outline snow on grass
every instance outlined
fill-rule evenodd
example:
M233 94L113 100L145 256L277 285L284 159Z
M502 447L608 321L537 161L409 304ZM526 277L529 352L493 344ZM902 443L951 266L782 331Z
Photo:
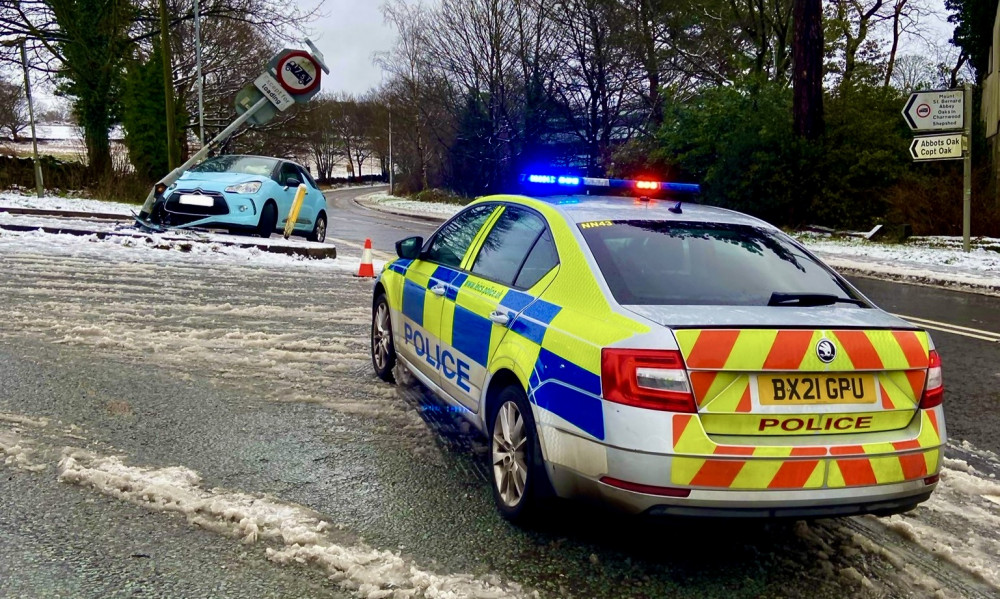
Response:
M103 494L153 510L181 514L193 525L238 539L249 546L263 541L269 545L265 550L268 559L279 564L309 564L322 568L333 582L365 599L404 599L415 598L454 599L470 597L501 599L525 596L520 588L513 584L502 585L496 580L482 580L466 574L439 574L424 570L398 553L374 549L364 545L345 542L347 536L316 513L302 506L283 502L271 496L204 488L197 473L184 467L144 468L126 465L120 457L99 455L81 450L68 449L58 465L59 481L94 489Z
M102 240L95 235L81 236L62 234L47 234L40 230L24 232L0 230L0 253L34 254L42 256L61 255L127 262L171 263L224 266L241 266L282 269L287 268L303 268L353 274L357 272L358 260L343 255L337 259L314 259L262 251L255 247L246 248L228 245L224 242L268 243L268 240L237 238L231 236L193 233L189 236L181 234L149 234L138 237L110 236ZM315 245L304 241L273 238L270 243L307 246ZM386 262L375 259L374 266L378 272ZM70 226L65 220L59 219L62 226ZM1 213L0 222L7 222Z
M801 233L798 238L804 245L833 267L870 275L933 285L965 287L1000 292L1000 240L985 238L978 239L971 253L961 252L961 239L949 237L916 237L903 244L883 244L856 238L839 238Z
M425 202L412 200L390 195L386 192L377 192L359 197L358 200L364 204L378 208L388 209L405 215L438 217L442 220L449 218L464 208L462 205L446 203Z
M141 206L128 204L82 198L49 196L38 197L10 191L8 192L0 192L0 207L10 207L85 212L129 215L130 211L138 211Z

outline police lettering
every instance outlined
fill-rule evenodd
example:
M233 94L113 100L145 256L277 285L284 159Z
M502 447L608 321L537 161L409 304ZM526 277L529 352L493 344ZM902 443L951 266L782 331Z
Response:
M448 350L443 348L438 344L434 344L419 330L414 330L410 324L404 322L404 343L413 346L417 356L424 359L431 367L441 371L448 380L454 380L456 385L464 391L471 393L471 388L468 383L470 376L469 372L470 366L465 361L458 359Z
M758 428L759 433L771 430L779 430L790 433L799 432L805 433L812 432L819 432L852 431L867 430L871 428L872 416L813 416L805 418L799 417L761 418Z

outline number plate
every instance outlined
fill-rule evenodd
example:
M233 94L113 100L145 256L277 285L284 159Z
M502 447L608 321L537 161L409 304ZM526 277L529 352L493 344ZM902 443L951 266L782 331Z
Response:
M180 196L179 203L187 205L193 205L205 207L210 207L214 206L214 201L213 197L209 196L193 194L185 194Z
M843 375L818 375L808 376L786 375L761 375L757 377L759 397L761 405L812 405L837 404L871 404L877 401L876 378L874 374L847 374Z

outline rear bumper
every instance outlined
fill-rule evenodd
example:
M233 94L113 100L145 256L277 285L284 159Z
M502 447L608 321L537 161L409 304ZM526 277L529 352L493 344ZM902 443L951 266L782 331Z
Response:
M593 500L628 513L668 516L734 518L807 518L845 516L867 514L886 515L908 511L930 497L937 483L926 484L923 480L859 488L781 491L720 491L692 489L689 496L684 498L665 497L630 491L608 485L581 473L548 463L550 477L557 494L562 497Z
M841 436L779 441L791 445L719 445L705 435L697 418L662 413L658 434L668 446L657 452L617 446L574 433L543 417L538 431L552 484L558 496L596 499L632 513L730 517L810 517L899 513L925 501L935 489L945 435L942 411L922 409L907 428L873 437L852 438ZM632 484L606 484L606 477ZM633 436L641 426L632 427Z

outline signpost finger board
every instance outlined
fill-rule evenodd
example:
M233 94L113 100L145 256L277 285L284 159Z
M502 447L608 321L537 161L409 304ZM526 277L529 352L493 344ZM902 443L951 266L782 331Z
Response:
M910 147L911 158L916 161L960 159L964 158L963 147L963 135L959 133L915 137Z
M962 129L964 125L964 90L935 90L912 93L902 113L912 131L941 131Z

